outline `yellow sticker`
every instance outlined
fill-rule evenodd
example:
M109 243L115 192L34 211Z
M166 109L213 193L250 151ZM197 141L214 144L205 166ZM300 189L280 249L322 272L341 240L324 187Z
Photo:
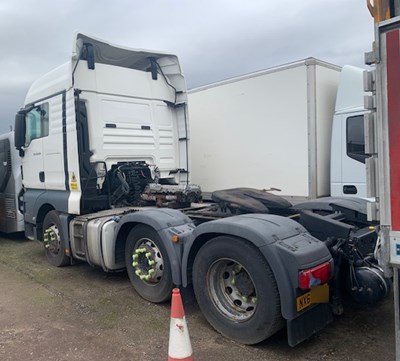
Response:
M70 189L73 190L78 190L78 186L77 179L74 173L72 173L70 185Z

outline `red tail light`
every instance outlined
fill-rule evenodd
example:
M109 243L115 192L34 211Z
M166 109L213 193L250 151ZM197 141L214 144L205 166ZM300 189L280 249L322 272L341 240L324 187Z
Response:
M315 267L308 269L299 271L299 277L298 281L300 289L306 290L311 288L312 286L316 286L327 282L331 277L333 270L333 265L332 260Z

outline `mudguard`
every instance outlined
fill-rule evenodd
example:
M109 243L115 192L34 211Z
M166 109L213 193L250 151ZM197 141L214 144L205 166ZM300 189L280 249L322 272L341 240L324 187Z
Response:
M133 222L142 223L148 225L156 230L157 232L166 228L177 226L188 223L192 222L189 217L188 217L181 211L169 208L151 208L147 209L143 209L139 211L131 213L127 213L119 216L117 231L124 224L128 222Z
M324 243L311 236L301 225L289 218L266 214L246 214L208 222L202 224L195 229L192 236L186 242L182 262L182 277L184 286L191 282L188 276L188 270L191 270L195 254L202 245L212 238L222 235L229 235L242 238L254 244L261 252L268 262L276 279L280 295L282 316L288 320L296 318L299 314L296 309L296 291L298 284L298 270L310 268L332 259L330 253Z
M40 235L37 232L38 215L39 215L41 209L45 208L46 209L51 208L68 215L68 199L70 192L68 191L51 190L49 191L45 190L27 189L24 194L24 209L25 233L28 238L32 238L36 240L40 239Z
M324 197L326 198L321 198L304 202L296 205L292 207L293 211L300 213L305 210L326 212L330 213L335 212L339 212L345 215L347 221L365 225L369 225L372 223L368 221L367 212L368 204L372 201L364 198L348 197Z
M324 197L303 202L291 207L296 210L312 210L333 211L335 206L348 209L357 212L364 214L367 214L367 205L369 202L367 199L354 197Z
M144 224L153 228L159 235L164 244L167 251L171 266L173 283L176 285L180 285L182 283L181 276L182 245L192 232L195 227L190 218L180 211L178 210L166 208L160 208L158 209L146 209L142 211L116 216L114 220L118 223L115 233L115 239L116 239L124 225L128 223ZM170 238L174 235L178 235L180 241L177 243L173 243Z
M61 232L61 236L64 241L64 246L66 251L70 256L71 254L71 247L69 233L69 224L72 218L74 218L70 215L65 213L60 213L59 216L60 221L61 225L61 229L59 231Z

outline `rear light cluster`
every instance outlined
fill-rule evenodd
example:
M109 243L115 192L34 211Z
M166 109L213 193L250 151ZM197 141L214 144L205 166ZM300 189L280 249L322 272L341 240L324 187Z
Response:
M298 280L299 288L303 290L307 290L314 286L316 286L328 282L331 277L333 273L333 260L329 261L309 269L303 270L300 271Z

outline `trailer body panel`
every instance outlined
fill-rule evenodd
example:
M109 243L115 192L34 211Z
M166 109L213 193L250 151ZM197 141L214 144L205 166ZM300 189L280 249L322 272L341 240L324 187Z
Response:
M198 88L189 91L189 110L191 126L192 160L193 165L192 176L193 183L201 184L205 193L220 189L233 188L239 185L262 189L277 188L281 189L280 195L287 197L312 198L329 194L330 135L335 104L335 97L339 81L340 68L311 58L305 60Z

